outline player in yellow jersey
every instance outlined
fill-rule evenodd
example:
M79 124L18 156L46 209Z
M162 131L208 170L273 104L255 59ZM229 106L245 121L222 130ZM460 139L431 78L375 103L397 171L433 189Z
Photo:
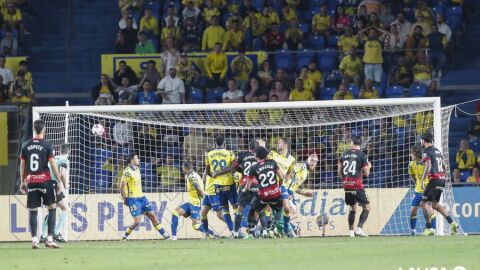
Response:
M314 153L315 154L310 154L305 162L295 162L293 166L293 171L290 178L286 180L285 186L289 195L290 215L292 220L296 214L296 201L294 195L296 193L308 197L312 197L312 192L303 189L303 183L307 178L310 172L317 166L318 160L318 156ZM290 225L298 236L298 230L296 226L291 222Z
M186 184L188 197L188 202L182 204L174 210L171 220L171 231L172 235L171 240L177 240L177 236L178 219L180 215L186 218L190 217L192 221L192 227L196 230L204 232L203 227L200 223L200 210L201 200L205 197L205 193L203 189L203 181L201 177L194 171L191 162L185 161L183 164L183 171L185 175ZM210 236L215 234L211 231L209 231Z
M223 217L222 213L220 209L218 197L215 190L215 181L212 177L207 174L207 170L205 168L203 175L203 179L205 182L205 195L202 201L201 217L202 227L204 228L208 228L208 221L207 216L209 211L212 210L216 213L217 217L223 221ZM214 150L213 146L207 145L205 149L205 160L207 159L207 155L210 151ZM209 238L210 234L205 234L205 238Z
M145 214L151 221L155 228L161 235L163 239L168 239L169 237L154 213L151 208L149 201L144 195L142 189L140 167L139 169L140 161L137 154L131 153L127 160L128 167L124 170L120 185L120 192L126 206L128 206L134 221L127 229L123 237L123 241L127 240L132 231L140 224L142 215Z
M280 174L284 176L284 179L289 179L293 170L293 165L296 160L296 158L289 154L289 148L291 144L290 140L286 138L279 138L277 142L277 150L270 150L269 154L267 158L275 161L279 168ZM283 182L279 181L281 184L280 188L282 193L281 197L283 202L283 219L284 224L290 224L290 216L289 195L285 186ZM295 237L294 231L288 231L289 227L284 225L284 233L291 237ZM265 147L266 143L262 139L258 140L259 146ZM279 220L278 216L276 218L275 215L281 215L282 213L274 213L274 217L273 220ZM271 228L271 226L268 227Z
M223 218L230 232L233 233L233 224L229 209L229 203L231 204L235 213L238 206L238 198L233 173L233 164L235 159L235 155L232 151L225 149L225 138L219 134L215 139L216 149L209 151L206 158L206 167L207 175L211 176L214 180L215 184L216 193L218 197L220 208L223 214ZM206 214L202 213L202 221L207 221ZM205 228L208 229L208 221L203 223Z
M411 231L411 235L413 236L417 234L416 228L417 218L417 214L422 198L424 192L424 188L422 186L421 181L425 170L425 166L422 161L422 151L421 147L417 146L413 146L411 150L410 156L412 160L409 162L408 172L415 186L414 195L413 199L411 203L410 223ZM429 208L428 208L431 213L432 219L432 225L435 230L435 215L433 210L430 206ZM425 181L425 186L429 183L428 175Z

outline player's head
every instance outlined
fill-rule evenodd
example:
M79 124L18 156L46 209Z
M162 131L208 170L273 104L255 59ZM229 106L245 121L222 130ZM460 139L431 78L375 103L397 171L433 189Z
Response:
M306 162L307 162L309 169L312 169L316 167L319 160L317 154L314 153L309 155Z
M257 147L255 151L256 157L258 161L261 161L266 159L268 155L268 150L264 147Z
M191 171L193 167L192 162L188 161L184 161L184 163L182 165L184 173L186 174Z
M140 161L138 155L135 153L131 153L128 157L126 161L128 163L126 164L138 166L140 165Z
M221 135L217 135L215 139L215 143L216 147L220 147L224 146L225 142L225 138Z
M422 151L420 146L416 145L411 148L411 150L410 155L412 160L416 160L420 159L422 155L421 152Z
M421 135L421 143L423 147L425 147L433 142L433 135L431 133L427 132Z
M37 119L39 120L35 120L33 124L34 131L36 135L44 135L45 131L45 121L41 119Z
M359 136L353 136L351 139L351 144L353 148L355 146L360 147L361 145L361 137Z
M63 155L69 155L71 150L70 145L65 143L61 145L60 148L60 154Z
M277 144L277 150L279 151L283 151L288 150L288 149L291 144L290 140L288 138L284 137L280 138L279 137Z
M259 145L257 141L258 140L253 140L249 142L249 150L251 151L255 151L256 149Z

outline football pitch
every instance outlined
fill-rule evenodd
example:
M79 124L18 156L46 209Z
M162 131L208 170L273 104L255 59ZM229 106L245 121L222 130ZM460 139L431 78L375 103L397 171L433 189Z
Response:
M32 250L29 243L0 243L0 269L80 269L84 270L93 269L197 269L223 269L293 269L297 270L310 269L319 269L374 270L378 269L407 270L411 267L415 269L443 269L447 270L480 269L480 236L457 237L374 237L353 239L342 237L318 238L237 240L226 239L218 240L141 241L118 242L108 241L95 241L73 242L63 244L61 249L55 250L47 249L42 246L40 250Z

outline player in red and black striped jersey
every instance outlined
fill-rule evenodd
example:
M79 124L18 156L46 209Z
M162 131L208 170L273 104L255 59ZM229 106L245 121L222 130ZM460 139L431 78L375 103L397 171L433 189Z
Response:
M424 235L430 236L435 234L432 224L428 209L428 202L431 202L432 208L436 210L445 217L450 225L452 235L456 233L458 228L458 223L454 222L446 210L439 202L446 182L445 173L444 161L442 153L438 149L433 146L433 135L430 133L425 133L421 135L421 143L423 148L422 159L425 165L425 170L421 182L424 193L423 193L421 206L425 215L426 223L426 227ZM429 182L425 187L424 183L428 176Z
M358 236L366 236L362 230L363 225L368 217L370 209L370 203L368 200L363 184L363 176L367 177L370 173L371 165L366 156L360 149L361 143L361 138L357 136L353 136L351 143L351 149L344 152L339 160L338 167L338 174L342 179L345 192L345 203L350 206L350 211L348 217L349 228L351 237ZM356 213L357 203L363 208L356 230L354 232L354 222Z
M49 163L57 179L61 179L55 160L52 144L44 139L45 131L45 122L42 120L35 120L34 125L35 137L22 145L20 159L20 169L21 185L20 189L23 193L27 192L27 207L30 213L29 220L32 238L32 248L37 249L39 246L37 236L37 225L38 208L43 204L47 206L49 210L48 225L48 235L46 243L46 247L55 248L59 247L53 240L54 229L56 221L56 191L61 192L62 186L60 183L57 187L57 191L51 178L49 166Z
M237 213L235 214L234 229L234 238L239 238L239 231L241 223L243 212L246 207L251 204L252 200L256 195L256 191L258 183L255 178L249 181L249 174L252 167L257 164L257 160L255 154L255 150L258 146L258 143L254 140L249 143L249 151L239 153L237 158L234 162L234 166L236 170L242 174L238 188L239 192L238 199L239 197L239 204Z

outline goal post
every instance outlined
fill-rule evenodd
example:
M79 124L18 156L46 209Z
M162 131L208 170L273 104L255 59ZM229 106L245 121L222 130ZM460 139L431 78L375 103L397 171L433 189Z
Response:
M336 173L338 154L349 147L348 141L353 135L362 136L362 146L373 166L371 175L364 181L372 209L364 230L373 235L410 235L410 204L413 194L413 183L409 180L408 167L410 147L420 142L420 134L428 130L433 131L436 146L448 156L448 125L451 111L441 107L439 97L295 102L214 104L89 106L33 107L33 118L46 120L47 138L57 147L64 142L71 144L70 205L68 231L71 240L107 240L120 238L123 231L132 220L127 207L123 206L118 191L118 184L124 165L126 154L134 152L140 154L143 186L144 191L152 202L155 213L168 229L172 212L180 203L188 201L181 165L184 160L193 161L194 169L201 174L204 168L204 151L207 145L212 145L214 136L221 133L226 139L226 147L237 154L246 148L248 141L258 138L266 139L269 149L275 149L278 138L285 137L291 139L290 152L298 161L304 161L309 154L316 153L320 159L319 164L308 177L304 186L314 191L313 199L295 195L296 213L293 219L301 228L303 236L320 236L321 234L314 221L319 214L327 214L331 218L326 230L326 235L348 235L347 220L348 208L345 204L340 180ZM191 221L181 219L178 232L179 238L197 238L202 235L191 228ZM138 239L153 239L157 236L145 219L138 232L133 233L132 237ZM226 225L211 213L208 222L216 232L227 234ZM453 193L448 183L442 201L451 209L454 202ZM106 133L100 136L92 134L91 129L94 124L103 124ZM443 218L438 218L437 231L440 235L448 233L449 228L443 225ZM417 230L423 229L423 215L419 214Z

